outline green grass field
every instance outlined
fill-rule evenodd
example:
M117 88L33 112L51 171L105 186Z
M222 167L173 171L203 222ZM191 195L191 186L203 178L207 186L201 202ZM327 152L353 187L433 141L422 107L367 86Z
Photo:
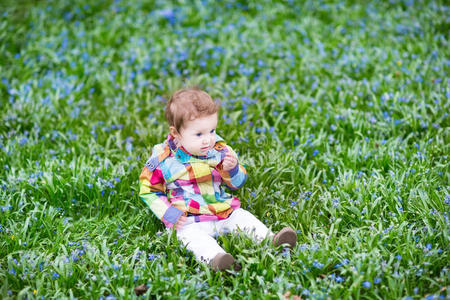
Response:
M237 1L51 1L7 1L0 5L0 293L1 299L134 299L134 287L145 283L149 288L144 298L277 299L288 293L306 299L448 299L450 286L449 105L450 92L449 7L444 1ZM244 235L219 237L220 243L244 266L240 272L216 273L193 259L138 197L138 177L153 145L164 140L169 130L163 116L165 101L175 89L192 84L205 89L222 104L218 133L232 145L246 166L249 177L244 187L235 192L242 204L275 231L287 225L298 230L298 245L290 253L271 247L268 240L257 246Z

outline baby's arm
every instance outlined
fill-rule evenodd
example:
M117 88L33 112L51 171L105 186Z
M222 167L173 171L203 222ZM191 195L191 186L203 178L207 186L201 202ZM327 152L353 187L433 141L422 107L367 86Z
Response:
M140 184L140 189L139 196L141 200L143 200L156 216L164 223L166 227L171 228L176 224L178 224L174 227L178 227L183 221L184 212L183 211L172 206L167 197L165 190L165 181L160 170L159 166L152 172L145 166L139 178Z
M232 148L227 145L226 147L227 151L227 155L217 169L220 174L225 185L231 189L235 190L243 186L245 182L247 177L245 168L238 163L237 155Z

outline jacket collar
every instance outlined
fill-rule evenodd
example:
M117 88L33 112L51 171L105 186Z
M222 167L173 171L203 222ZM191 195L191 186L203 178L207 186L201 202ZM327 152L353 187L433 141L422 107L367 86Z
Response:
M192 158L197 159L207 159L209 158L208 154L207 156L197 156L192 154L186 150L183 146L177 147L176 143L176 139L170 134L169 134L166 141L167 144L166 149L170 150L164 152L169 154L166 157L173 153L173 154L180 162L185 163L191 160ZM220 136L216 134L216 143L222 141L224 140L220 137Z

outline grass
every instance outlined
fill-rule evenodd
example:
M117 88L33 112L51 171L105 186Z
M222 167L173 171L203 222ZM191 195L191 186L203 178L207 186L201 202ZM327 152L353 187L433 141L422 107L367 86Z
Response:
M4 4L0 18L0 237L0 294L3 299L79 298L134 299L133 287L144 283L150 286L145 298L232 298L277 299L288 293L304 298L405 299L435 299L448 297L449 281L449 97L448 7L444 1L289 1L281 2L261 1L86 1L26 1ZM288 224L298 230L298 244L291 254L273 248L268 241L257 246L244 235L219 237L220 243L242 263L243 269L235 274L214 273L193 258L138 199L138 177L153 145L164 140L168 131L163 115L165 99L178 87L196 84L223 103L218 132L238 151L250 177L244 187L235 193L246 207L275 231Z

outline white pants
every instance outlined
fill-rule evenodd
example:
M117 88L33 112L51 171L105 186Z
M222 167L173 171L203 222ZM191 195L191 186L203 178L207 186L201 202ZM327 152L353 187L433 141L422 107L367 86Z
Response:
M239 229L246 233L258 243L268 236L273 236L273 234L265 225L249 212L241 208L233 211L229 218L223 220L191 223L182 227L181 229L177 231L177 237L187 249L193 252L197 260L208 262L214 258L218 254L227 252L221 247L220 247L214 237L229 232L234 232Z

